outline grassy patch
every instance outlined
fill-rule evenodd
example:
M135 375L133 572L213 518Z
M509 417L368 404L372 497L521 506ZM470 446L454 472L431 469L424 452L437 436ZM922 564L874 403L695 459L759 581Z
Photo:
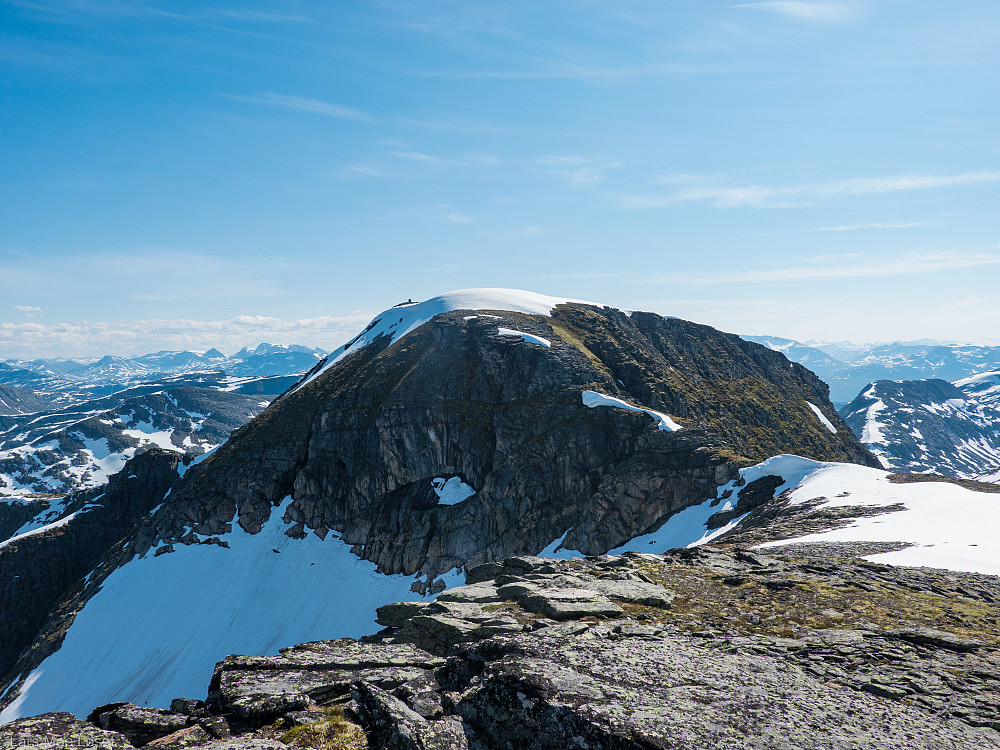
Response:
M678 594L670 610L628 604L622 605L629 616L671 624L689 631L713 630L743 635L756 634L789 637L802 630L833 628L855 629L870 623L885 628L924 626L952 633L959 636L986 640L1000 645L1000 624L996 619L996 604L957 597L944 597L931 593L869 582L870 591L845 583L838 585L803 577L785 578L788 587L775 590L765 585L762 579L747 576L737 585L727 584L717 571L695 566L649 565L640 567L646 576Z
M365 750L368 746L367 738L361 727L347 720L340 708L326 708L325 718L315 723L295 727L281 735L281 741L293 747L310 748L317 750Z

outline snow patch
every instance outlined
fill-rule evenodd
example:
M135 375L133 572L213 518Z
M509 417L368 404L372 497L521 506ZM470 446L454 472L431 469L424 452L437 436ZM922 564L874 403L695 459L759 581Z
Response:
M462 502L476 494L476 490L462 481L460 477L455 476L448 478L436 478L432 479L432 488L438 498L438 505L455 505Z
M228 654L276 654L279 647L320 639L360 636L376 632L375 608L396 601L431 600L409 590L416 576L378 574L373 563L360 559L334 532L324 541L312 534L303 539L288 538L282 516L291 498L286 498L255 536L237 526L223 537L231 546L176 544L173 553L137 558L112 573L76 617L60 649L41 664L31 685L26 683L4 717L6 721L51 711L68 711L83 717L99 704L125 699L141 705L165 706L177 695L201 695L216 662ZM459 570L441 577L448 586L462 583Z
M509 336L520 336L524 342L538 344L545 347L551 347L551 341L542 337L516 330L500 327L498 327L498 335Z
M869 541L876 542L903 542L915 545L899 551L867 556L871 560L894 565L925 566L1000 576L1000 545L996 532L1000 525L1000 502L995 494L977 492L946 482L892 483L887 471L851 464L830 463L822 465L803 479L790 494L790 503L801 503L817 498L830 498L820 508L851 506L884 507L902 503L906 510L855 519L848 527L762 544L762 548L792 543Z
M624 409L629 411L642 412L652 417L657 423L659 430L670 431L680 430L681 426L674 422L670 416L650 409L633 405L621 399L596 392L588 390L582 393L582 400L585 406L592 408L605 406Z

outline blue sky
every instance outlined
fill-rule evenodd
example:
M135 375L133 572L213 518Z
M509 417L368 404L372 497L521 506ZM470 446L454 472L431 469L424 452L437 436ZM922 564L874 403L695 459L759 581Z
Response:
M683 317L741 333L767 333L801 339L866 341L922 338L1000 344L1000 3L875 0L749 2L552 0L545 2L366 2L172 3L84 0L12 0L0 6L0 357L73 356L216 346L228 351L261 340L335 347L391 303L476 286L514 287Z

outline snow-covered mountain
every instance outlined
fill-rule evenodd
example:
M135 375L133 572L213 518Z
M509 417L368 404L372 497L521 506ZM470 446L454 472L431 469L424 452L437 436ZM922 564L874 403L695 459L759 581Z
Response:
M69 403L98 395L106 395L137 384L173 375L213 371L239 377L270 377L298 375L312 368L325 354L324 350L295 345L278 345L263 343L253 348L245 348L228 357L215 348L202 353L186 351L163 351L134 357L106 356L96 360L47 359L0 361L0 384L26 388L61 403Z
M296 377L250 378L227 377L214 372L173 376L143 383L112 394L61 406L0 416L0 496L21 497L35 493L70 493L102 484L140 450L155 446L196 456L222 443L230 433L264 409L271 400L295 381Z
M793 340L770 336L744 336L748 340L758 342L783 353L792 360L807 366L830 385L830 398L837 404L849 402L871 382L882 380L904 380L937 379L952 381L989 371L1000 370L1000 347L898 342L852 346L843 343L807 345Z
M59 709L83 711L111 699L158 704L199 689L206 671L227 652L267 653L292 642L372 633L376 606L403 599L425 599L459 580L462 567L519 554L573 550L593 555L619 548L658 530L683 527L695 542L726 526L761 490L739 471L779 453L799 453L818 461L877 463L835 413L820 379L775 351L695 323L509 290L468 290L389 309L216 450L186 468L167 494L143 501L154 510L84 578L49 605L53 614L25 648L9 677L3 718ZM19 548L58 536L71 545L86 512L46 532L11 540L0 551L17 558ZM94 504L113 505L120 490L109 490Z
M973 479L989 478L1000 466L1000 372L990 372L949 383L939 379L874 382L840 412L850 427L887 468L905 472L930 473Z

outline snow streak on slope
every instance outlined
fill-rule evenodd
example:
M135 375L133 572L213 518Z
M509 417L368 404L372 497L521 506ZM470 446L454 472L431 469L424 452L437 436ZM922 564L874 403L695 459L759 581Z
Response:
M648 414L657 422L659 430L670 431L680 430L681 426L666 414L642 407L635 406L621 399L596 392L588 390L582 393L583 404L590 408L603 407L609 407L618 408L630 411L641 412Z
M837 434L837 429L827 417L823 413L819 407L811 402L807 401L807 404L827 430L834 434Z
M279 647L311 640L361 636L379 630L374 621L375 609L385 603L422 599L410 590L414 576L378 574L373 563L361 560L333 533L324 541L313 535L297 541L284 535L283 506L275 508L261 532L252 536L238 527L223 537L230 549L213 544L175 545L175 552L154 556L152 551L116 570L77 616L61 648L33 672L17 700L0 715L0 723L48 711L69 711L83 717L97 704L126 699L142 705L166 706L174 696L200 696L216 662L231 653L274 654ZM459 583L457 570L444 578L449 585Z
M457 310L497 310L548 316L557 305L567 303L596 304L574 299L558 298L514 289L483 288L453 291L434 297L422 302L402 304L384 311L375 317L362 333L330 354L324 363L313 372L297 389L306 385L339 360L371 343L381 336L387 336L391 343L427 322L436 315Z

